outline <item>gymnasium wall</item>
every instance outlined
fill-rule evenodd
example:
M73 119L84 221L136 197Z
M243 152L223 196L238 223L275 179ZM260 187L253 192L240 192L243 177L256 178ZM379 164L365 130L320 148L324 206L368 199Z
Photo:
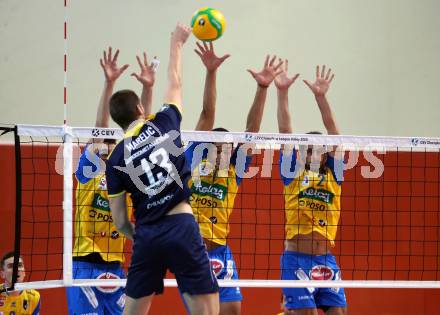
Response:
M370 280L384 279L391 280L439 280L440 251L439 206L439 153L402 153L390 152L384 155L376 155L384 163L385 173L377 179L367 180L361 177L361 167L370 165L362 156L354 169L346 171L343 186L341 220L334 252L341 267L343 279ZM62 213L61 209L62 191L62 177L55 172L55 156L57 147L38 144L22 146L23 187L22 236L21 244L29 280L60 279L62 275ZM279 257L283 250L284 218L281 181L275 164L270 178L247 179L243 181L231 220L231 231L229 242L235 257L241 278L279 279ZM437 310L436 298L440 297L438 290L369 289L347 289L347 298L351 314L396 314L435 314ZM2 176L0 187L3 198L0 226L3 235L0 250L1 254L13 247L14 223L15 182L13 146L0 145L0 169ZM244 289L243 315L275 314L279 308L280 289ZM156 298L151 315L184 314L176 289L167 289L165 295ZM41 290L43 302L42 314L66 314L66 303L64 289ZM263 155L258 155L253 165L262 167ZM278 152L274 156L274 162L278 161Z

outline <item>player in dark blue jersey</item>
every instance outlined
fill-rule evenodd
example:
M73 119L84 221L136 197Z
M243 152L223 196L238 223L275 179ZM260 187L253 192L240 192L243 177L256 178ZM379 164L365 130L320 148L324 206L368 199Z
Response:
M134 240L132 261L128 273L126 290L127 298L124 314L146 314L150 307L153 295L163 293L163 279L168 269L174 274L190 310L191 314L219 314L218 285L210 265L207 253L188 201L190 194L188 183L190 172L183 150L180 133L182 95L181 90L181 50L190 33L189 27L178 24L171 37L170 58L168 69L168 86L165 98L165 104L156 115L151 115L147 120L143 120L143 110L138 97L133 91L125 90L115 93L110 100L110 111L112 118L125 130L124 140L117 144L107 162L106 172L111 209L115 226L128 237ZM125 194L130 192L135 210L136 226L132 225L127 216Z

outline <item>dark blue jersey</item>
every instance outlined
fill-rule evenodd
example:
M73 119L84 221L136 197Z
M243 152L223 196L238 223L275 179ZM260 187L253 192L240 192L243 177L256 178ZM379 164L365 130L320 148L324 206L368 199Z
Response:
M136 225L153 222L161 218L177 204L188 199L191 194L187 184L191 174L185 156L180 133L181 114L176 104L165 104L157 114L150 117L144 122L140 122L130 128L124 136L124 140L117 144L107 161L106 173L109 197L115 197L126 192L130 193L135 211Z

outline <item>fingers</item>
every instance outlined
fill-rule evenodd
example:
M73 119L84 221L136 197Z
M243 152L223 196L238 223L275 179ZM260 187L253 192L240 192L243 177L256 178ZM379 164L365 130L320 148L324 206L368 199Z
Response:
M209 49L212 53L214 49L213 46L213 42L211 42L213 41L209 42Z
M129 66L129 64L125 64L125 65L121 67L120 71L121 75Z
M203 56L201 52L196 49L194 49L194 51L201 59L202 57Z
M269 63L269 60L270 56L268 55L266 55L266 57L264 65L265 68L268 67Z
M119 53L119 49L117 49L117 50L114 57L113 57L112 61L113 63L117 62L117 60Z
M134 73L132 73L131 76L137 78L135 79L140 80L140 76L138 74Z
M279 62L274 68L275 72L277 70L283 65L284 61L280 60ZM285 70L281 69L279 70L282 72ZM275 56L273 59L274 61Z
M247 70L252 76L253 77L255 78L256 76L256 72L250 69L247 69Z
M300 75L298 72L292 79L292 83L296 81Z
M108 61L106 52L104 49L103 54L103 59L105 65Z
M103 60L104 59L100 59L100 64L103 69L105 68L105 66Z
M330 84L335 76L333 73L329 81L328 81Z
M139 65L142 70L144 67L141 60L139 56L136 55L136 58Z
M227 54L221 57L220 58L220 59L222 62L230 57L230 54Z
M111 45L108 49L108 61L111 62L112 60L112 49Z
M288 72L288 59L285 59L285 71Z
M147 68L148 64L148 61L146 52L143 52L144 62L144 64Z
M196 42L196 44L199 49L202 55L203 54L204 54L206 50L205 49L199 42Z
M324 78L325 74L325 71L326 67L324 64L322 67L321 78Z
M307 80L303 80L303 81L313 92L312 84Z
M283 73L284 71L285 70L281 69L279 70L275 73L275 77Z
M271 66L272 67L276 59L276 55L274 55L270 61L269 66Z
M204 40L203 42L203 46L205 50L205 51L209 51L209 48L206 42Z
M319 71L320 69L318 64L316 67L316 77L318 80L319 76Z

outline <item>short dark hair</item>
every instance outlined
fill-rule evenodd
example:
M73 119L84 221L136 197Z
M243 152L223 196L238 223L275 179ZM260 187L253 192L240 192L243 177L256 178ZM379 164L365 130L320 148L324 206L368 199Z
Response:
M127 129L132 122L138 119L137 106L140 102L139 98L135 92L131 90L122 90L113 94L110 100L110 114L113 120L123 129Z
M323 135L322 134L322 132L318 131L311 131L306 133L307 134Z
M5 267L4 266L5 261L10 258L15 256L15 252L13 251L9 251L11 252L6 252L8 253L4 254L1 260L1 268Z
M211 131L226 132L230 132L228 130L222 127L218 127L211 130Z

